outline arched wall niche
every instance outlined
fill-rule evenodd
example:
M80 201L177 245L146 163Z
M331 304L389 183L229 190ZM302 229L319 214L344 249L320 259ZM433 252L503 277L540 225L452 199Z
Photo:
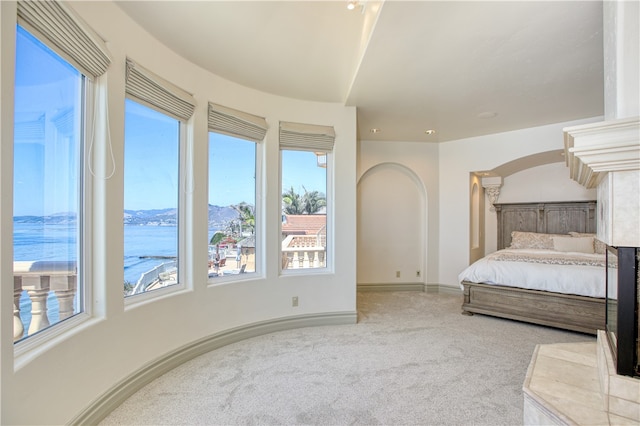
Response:
M360 289L374 288L378 289L423 288L426 274L427 238L427 191L422 181L414 171L402 164L385 162L373 166L364 172L358 181L357 188L357 282Z
M587 190L576 182L571 180L564 156L564 150L558 149L538 153L518 158L500 165L490 170L472 172L472 174L486 181L496 177L502 177L501 184L496 202L572 201L596 199L595 190ZM479 226L485 236L482 256L497 249L496 235L497 227L495 212L491 210L491 203L483 196L484 206L483 211L484 215ZM469 205L473 206L473 194L472 189L470 185L469 200ZM470 259L479 258L475 252L470 249ZM473 239L472 227L470 227L470 242Z
M469 263L472 263L484 256L484 191L481 182L481 176L475 173L470 173L470 209L469 214L470 222L469 227L470 231L469 242Z

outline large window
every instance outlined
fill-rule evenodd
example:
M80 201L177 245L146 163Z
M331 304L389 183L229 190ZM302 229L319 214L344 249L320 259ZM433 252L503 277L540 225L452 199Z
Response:
M18 25L16 43L14 150L13 248L14 254L14 340L18 341L83 311L81 275L83 263L81 258L83 213L83 127L85 92L85 77L75 68L22 27Z
M260 220L259 209L257 205L257 188L260 176L259 161L259 146L266 134L267 124L265 118L210 102L208 108L209 148L208 206L209 242L208 277L212 282L256 272L259 264Z
M128 99L125 106L124 228L124 294L127 296L165 287L177 283L179 186L179 170L180 122L172 117Z
M95 89L99 87L98 80L107 70L111 61L104 42L63 4L54 1L40 2L19 1L17 7L14 119L13 204L14 341L19 341L64 322L85 311L85 300L90 292L84 279L89 268L90 250L90 199L85 191L90 178L85 160L94 136L93 109L88 106L100 107Z
M126 80L124 175L124 292L126 297L174 286L180 282L180 223L185 185L180 184L188 180L185 168L181 167L187 142L185 126L195 107L195 102L192 96L136 63L128 58Z
M327 171L330 166L330 160L334 137L333 129L329 127L308 125L293 123L281 123L280 128L282 214L281 264L282 270L318 268L326 268L328 261L328 224Z
M209 253L208 270L209 278L217 278L256 271L256 143L226 135L209 132L209 201L208 205L209 231Z

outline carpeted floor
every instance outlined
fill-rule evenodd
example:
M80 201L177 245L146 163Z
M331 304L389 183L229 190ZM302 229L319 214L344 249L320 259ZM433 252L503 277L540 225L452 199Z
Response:
M161 424L256 425L522 425L522 386L535 344L594 341L591 336L478 315L470 317L460 314L461 296L415 292L365 292L358 294L359 322L355 325L312 327L270 334L232 344L191 360L154 381L135 394L103 420L102 425L157 425Z

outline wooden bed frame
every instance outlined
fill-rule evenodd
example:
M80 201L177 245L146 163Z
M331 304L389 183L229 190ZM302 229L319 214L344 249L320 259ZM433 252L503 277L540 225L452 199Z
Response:
M492 285L462 281L464 298L462 308L462 314L472 315L477 313L592 334L596 334L598 329L605 329L605 299L595 298L519 288ZM525 231L542 233L565 234L571 231L587 233L596 233L596 201L576 202L524 203L495 204L497 218L498 250L510 246L512 231Z

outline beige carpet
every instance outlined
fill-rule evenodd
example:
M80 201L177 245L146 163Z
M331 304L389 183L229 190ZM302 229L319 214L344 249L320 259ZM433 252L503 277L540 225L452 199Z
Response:
M461 296L415 292L358 293L359 322L355 325L312 327L270 334L232 344L189 361L147 385L110 414L101 424L108 425L210 424L224 425L522 425L522 386L535 344L543 343L595 341L591 336L478 315L472 317L460 315Z

